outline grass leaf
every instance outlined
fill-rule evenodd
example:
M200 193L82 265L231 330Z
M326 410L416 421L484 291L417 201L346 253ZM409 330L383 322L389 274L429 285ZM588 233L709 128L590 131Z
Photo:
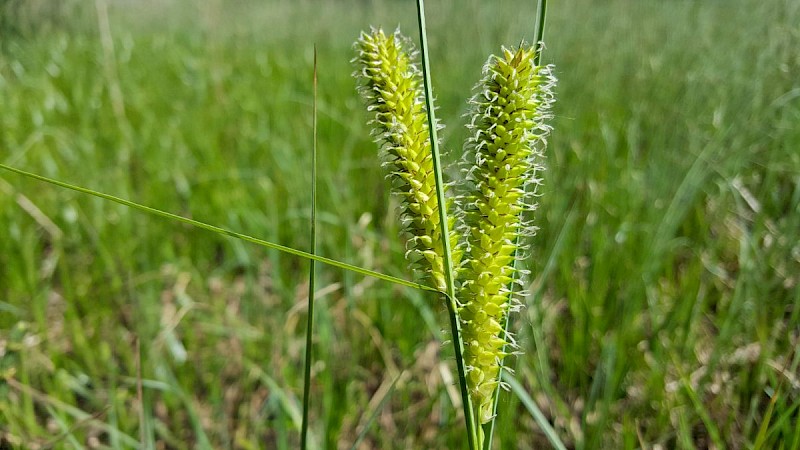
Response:
M307 318L304 375L303 404L303 413L301 431L301 448L305 450L307 446L309 419L311 369L313 354L313 333L315 294L315 260L311 259L309 263L309 272ZM310 254L316 254L316 197L317 157L317 50L315 45L314 50L313 81L312 133L311 189L311 221Z
M407 373L403 370L393 380L376 407L374 409L367 420L363 425L361 430L356 439L351 447L351 450L356 450L365 437L368 431L380 412L391 397L399 380Z
M503 381L509 385L511 392L516 395L526 408L547 438L556 450L566 450L566 447L550 424L545 416L521 384L508 371L502 372Z
M264 247L312 260L367 276L405 286L433 292L439 292L434 288L370 270L353 265L270 242L240 233L228 230L151 207L118 197L29 172L0 163L0 168L30 178L64 188L110 201L144 212L157 216L245 241Z

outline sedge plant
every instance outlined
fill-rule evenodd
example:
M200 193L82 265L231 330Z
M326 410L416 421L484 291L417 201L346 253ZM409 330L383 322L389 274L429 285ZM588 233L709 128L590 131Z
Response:
M552 67L539 65L540 44L503 48L499 56L490 55L471 101L470 136L464 146L462 179L456 180L461 194L454 199L445 199L437 153L432 103L426 71L424 19L420 13L423 78L414 61L416 54L410 42L397 31L388 35L379 28L363 33L356 43L358 72L367 108L373 115L373 131L383 150L393 187L400 200L401 215L407 235L407 256L416 269L446 296L451 309L451 325L464 398L464 411L470 447L491 446L491 428L487 441L482 426L493 423L503 358L515 349L514 340L506 326L509 313L517 309L522 291L513 287L522 284L525 272L517 264L527 256L528 240L535 232L528 213L534 210L543 150L550 128L547 124L554 99ZM457 218L457 226L448 228ZM444 209L455 209L449 215Z
M451 224L446 211L445 189L439 157L428 67L425 63L421 72L413 62L415 52L407 50L412 44L398 32L388 35L379 29L372 29L370 33L363 33L356 43L358 55L355 59L360 68L356 73L362 80L362 90L369 111L374 112L374 134L384 150L392 181L401 200L401 216L408 236L406 256L422 276L431 279L438 290L446 294L450 319L470 448L476 448L477 436L472 415L471 398L467 390L465 361L455 298L454 255L450 249L457 244L458 234L450 232ZM419 22L423 45L422 52L425 61L424 17L423 8L419 7Z
M554 82L551 67L539 65L540 33L536 44L502 49L499 56L490 56L470 103L472 111L468 128L471 134L464 146L462 178L453 182L459 186L460 195L447 198L439 156L429 70L422 0L417 0L421 47L421 65L410 41L398 32L388 34L377 28L362 34L356 44L358 73L374 129L376 140L380 143L393 188L401 200L401 218L407 238L406 256L424 284L403 280L314 254L314 218L312 212L312 249L308 253L159 210L124 199L0 164L1 169L110 201L152 214L347 270L399 284L444 294L450 315L453 340L470 448L490 447L503 359L514 350L514 339L507 330L508 315L519 306L514 286L522 284L525 271L516 266L525 256L528 239L535 231L526 213L534 209L543 149L546 142ZM307 446L314 269L310 266L310 290L301 446ZM488 440L482 426L489 425Z

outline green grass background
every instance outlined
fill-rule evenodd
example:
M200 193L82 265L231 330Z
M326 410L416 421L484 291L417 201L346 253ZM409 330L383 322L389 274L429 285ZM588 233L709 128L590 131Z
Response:
M532 278L527 306L513 323L522 354L511 361L516 373L569 448L800 448L800 51L800 4L791 0L672 1L566 0L550 3L544 62L556 64L557 99L530 263ZM136 2L79 2L39 21L40 14L5 1L3 14L25 13L28 21L4 21L0 36L0 162L303 250L309 243L312 47L319 51L319 254L401 277L408 277L396 212L351 74L352 41L371 24L417 37L414 4L406 1ZM7 173L0 173L0 436L15 448L294 448L298 446L308 262ZM370 425L360 448L460 448L466 445L455 376L444 305L436 297L323 266L320 270L312 388L311 432L318 448L349 448L364 427ZM460 155L466 100L488 54L532 36L535 1L427 2L433 83L450 160ZM499 443L504 448L549 448L543 434L516 398L504 392L499 408ZM405 371L374 424L367 421L393 379ZM103 5L107 5L111 40L103 43Z

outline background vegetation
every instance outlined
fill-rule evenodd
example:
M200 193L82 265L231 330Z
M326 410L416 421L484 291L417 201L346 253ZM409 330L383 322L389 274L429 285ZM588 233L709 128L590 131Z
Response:
M563 0L549 8L545 61L557 65L558 99L531 263L533 278L527 307L515 322L523 354L514 363L517 375L570 448L800 448L800 27L800 4L790 0L673 1ZM365 1L201 2L96 0L45 18L47 26L10 19L12 1L0 3L0 162L300 249L309 246L312 45L318 45L320 70L319 252L326 256L407 278L396 213L353 81L351 42L370 24L415 35L413 3ZM308 262L6 173L0 175L0 435L15 448L151 448L294 448L298 444ZM452 364L444 305L433 296L322 266L312 404L312 433L319 448L349 448L395 377L404 374L362 442L361 448L461 448L465 443ZM460 155L466 99L488 53L531 37L535 2L428 2L433 81L451 160ZM517 399L505 393L500 405L499 436L503 448L546 448L547 441Z

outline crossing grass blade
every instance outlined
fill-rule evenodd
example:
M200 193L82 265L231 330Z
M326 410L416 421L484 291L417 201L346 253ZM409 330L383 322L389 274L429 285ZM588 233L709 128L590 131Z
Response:
M440 292L434 288L422 284L409 281L332 259L320 256L222 228L161 210L108 194L54 179L6 165L0 163L0 168L17 174L53 185L96 197L123 205L146 213L179 222L261 246L296 256L320 262L328 265L404 286L432 292Z

